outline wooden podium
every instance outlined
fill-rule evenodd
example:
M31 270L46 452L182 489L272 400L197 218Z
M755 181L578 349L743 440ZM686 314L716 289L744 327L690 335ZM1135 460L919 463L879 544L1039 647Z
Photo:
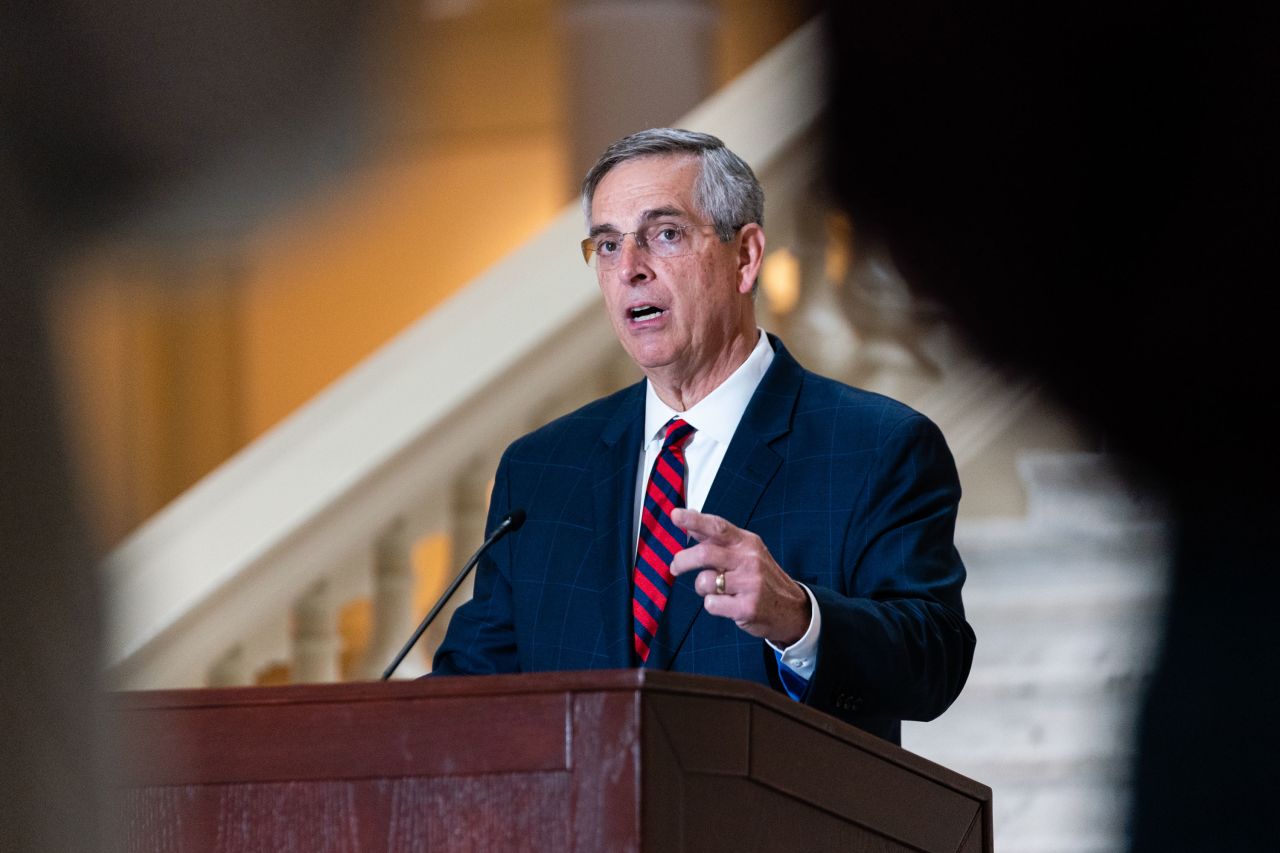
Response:
M433 679L414 682L130 693L120 698L126 749L141 764L124 796L125 821L130 851L540 851L927 851L974 853L992 850L991 789L753 684L659 672L615 671Z

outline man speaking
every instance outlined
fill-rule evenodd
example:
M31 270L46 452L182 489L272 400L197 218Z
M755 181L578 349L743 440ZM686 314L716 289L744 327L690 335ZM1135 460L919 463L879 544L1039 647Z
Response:
M473 599L456 611L432 668L437 674L483 674L640 666L757 681L896 743L902 719L936 718L957 697L970 669L975 638L964 618L960 592L966 573L952 540L960 491L954 461L933 423L900 403L810 373L754 322L754 295L765 246L762 190L750 167L712 135L653 128L612 144L586 176L581 194L589 228L582 255L595 267L606 310L621 344L643 372L646 380L560 418L511 444L499 464L489 511L489 529L516 507L528 512L522 531L498 543L478 566Z

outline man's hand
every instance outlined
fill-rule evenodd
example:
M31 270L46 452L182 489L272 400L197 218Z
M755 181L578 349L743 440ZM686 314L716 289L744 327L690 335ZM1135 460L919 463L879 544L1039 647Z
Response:
M704 599L704 607L710 614L732 619L738 627L752 635L764 638L781 648L792 645L804 635L811 618L809 597L804 590L780 568L758 535L734 526L721 517L683 508L675 508L671 519L698 542L676 554L671 565L674 576L695 570L694 588ZM717 590L718 577L724 577Z

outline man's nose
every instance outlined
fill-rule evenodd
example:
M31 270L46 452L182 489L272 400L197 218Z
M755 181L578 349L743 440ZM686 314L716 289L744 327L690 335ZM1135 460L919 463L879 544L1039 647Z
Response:
M632 234L623 234L619 249L619 276L622 280L633 283L647 280L651 274L648 265L648 252L641 247L638 235ZM631 236L630 242L626 239Z

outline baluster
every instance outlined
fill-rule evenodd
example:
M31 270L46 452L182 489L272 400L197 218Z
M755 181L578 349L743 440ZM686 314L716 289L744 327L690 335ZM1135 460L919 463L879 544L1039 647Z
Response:
M496 461L486 458L476 458L457 474L452 489L452 513L450 519L451 533L453 541L453 557L459 564L475 550L484 541L486 519L493 475L496 468Z
M451 544L446 573L437 579L429 599L432 605L462 567L464 562L484 540L487 511L496 459L488 457L474 459L459 471L450 490L451 504L448 523ZM475 576L473 572L443 608L420 642L416 653L422 660L429 661L444 637L449 622L456 608L472 598Z
M374 546L372 610L372 637L368 651L359 668L359 676L368 679L378 678L416 627L413 594L414 579L413 564L413 538L409 535L407 520L400 518L393 522L377 539ZM398 667L395 678L414 678L428 671L420 654L411 653Z
M227 651L210 666L206 678L206 682L209 687L222 687L241 686L250 684L252 680L243 646L238 644Z
M243 651L244 665L249 684L274 684L287 683L292 680L291 659L291 628L289 614L285 612L268 621L252 634L244 636L238 645Z
M323 579L314 584L296 603L294 609L293 680L298 683L331 682L339 679L338 657L340 645L337 627L337 608L329 579Z

